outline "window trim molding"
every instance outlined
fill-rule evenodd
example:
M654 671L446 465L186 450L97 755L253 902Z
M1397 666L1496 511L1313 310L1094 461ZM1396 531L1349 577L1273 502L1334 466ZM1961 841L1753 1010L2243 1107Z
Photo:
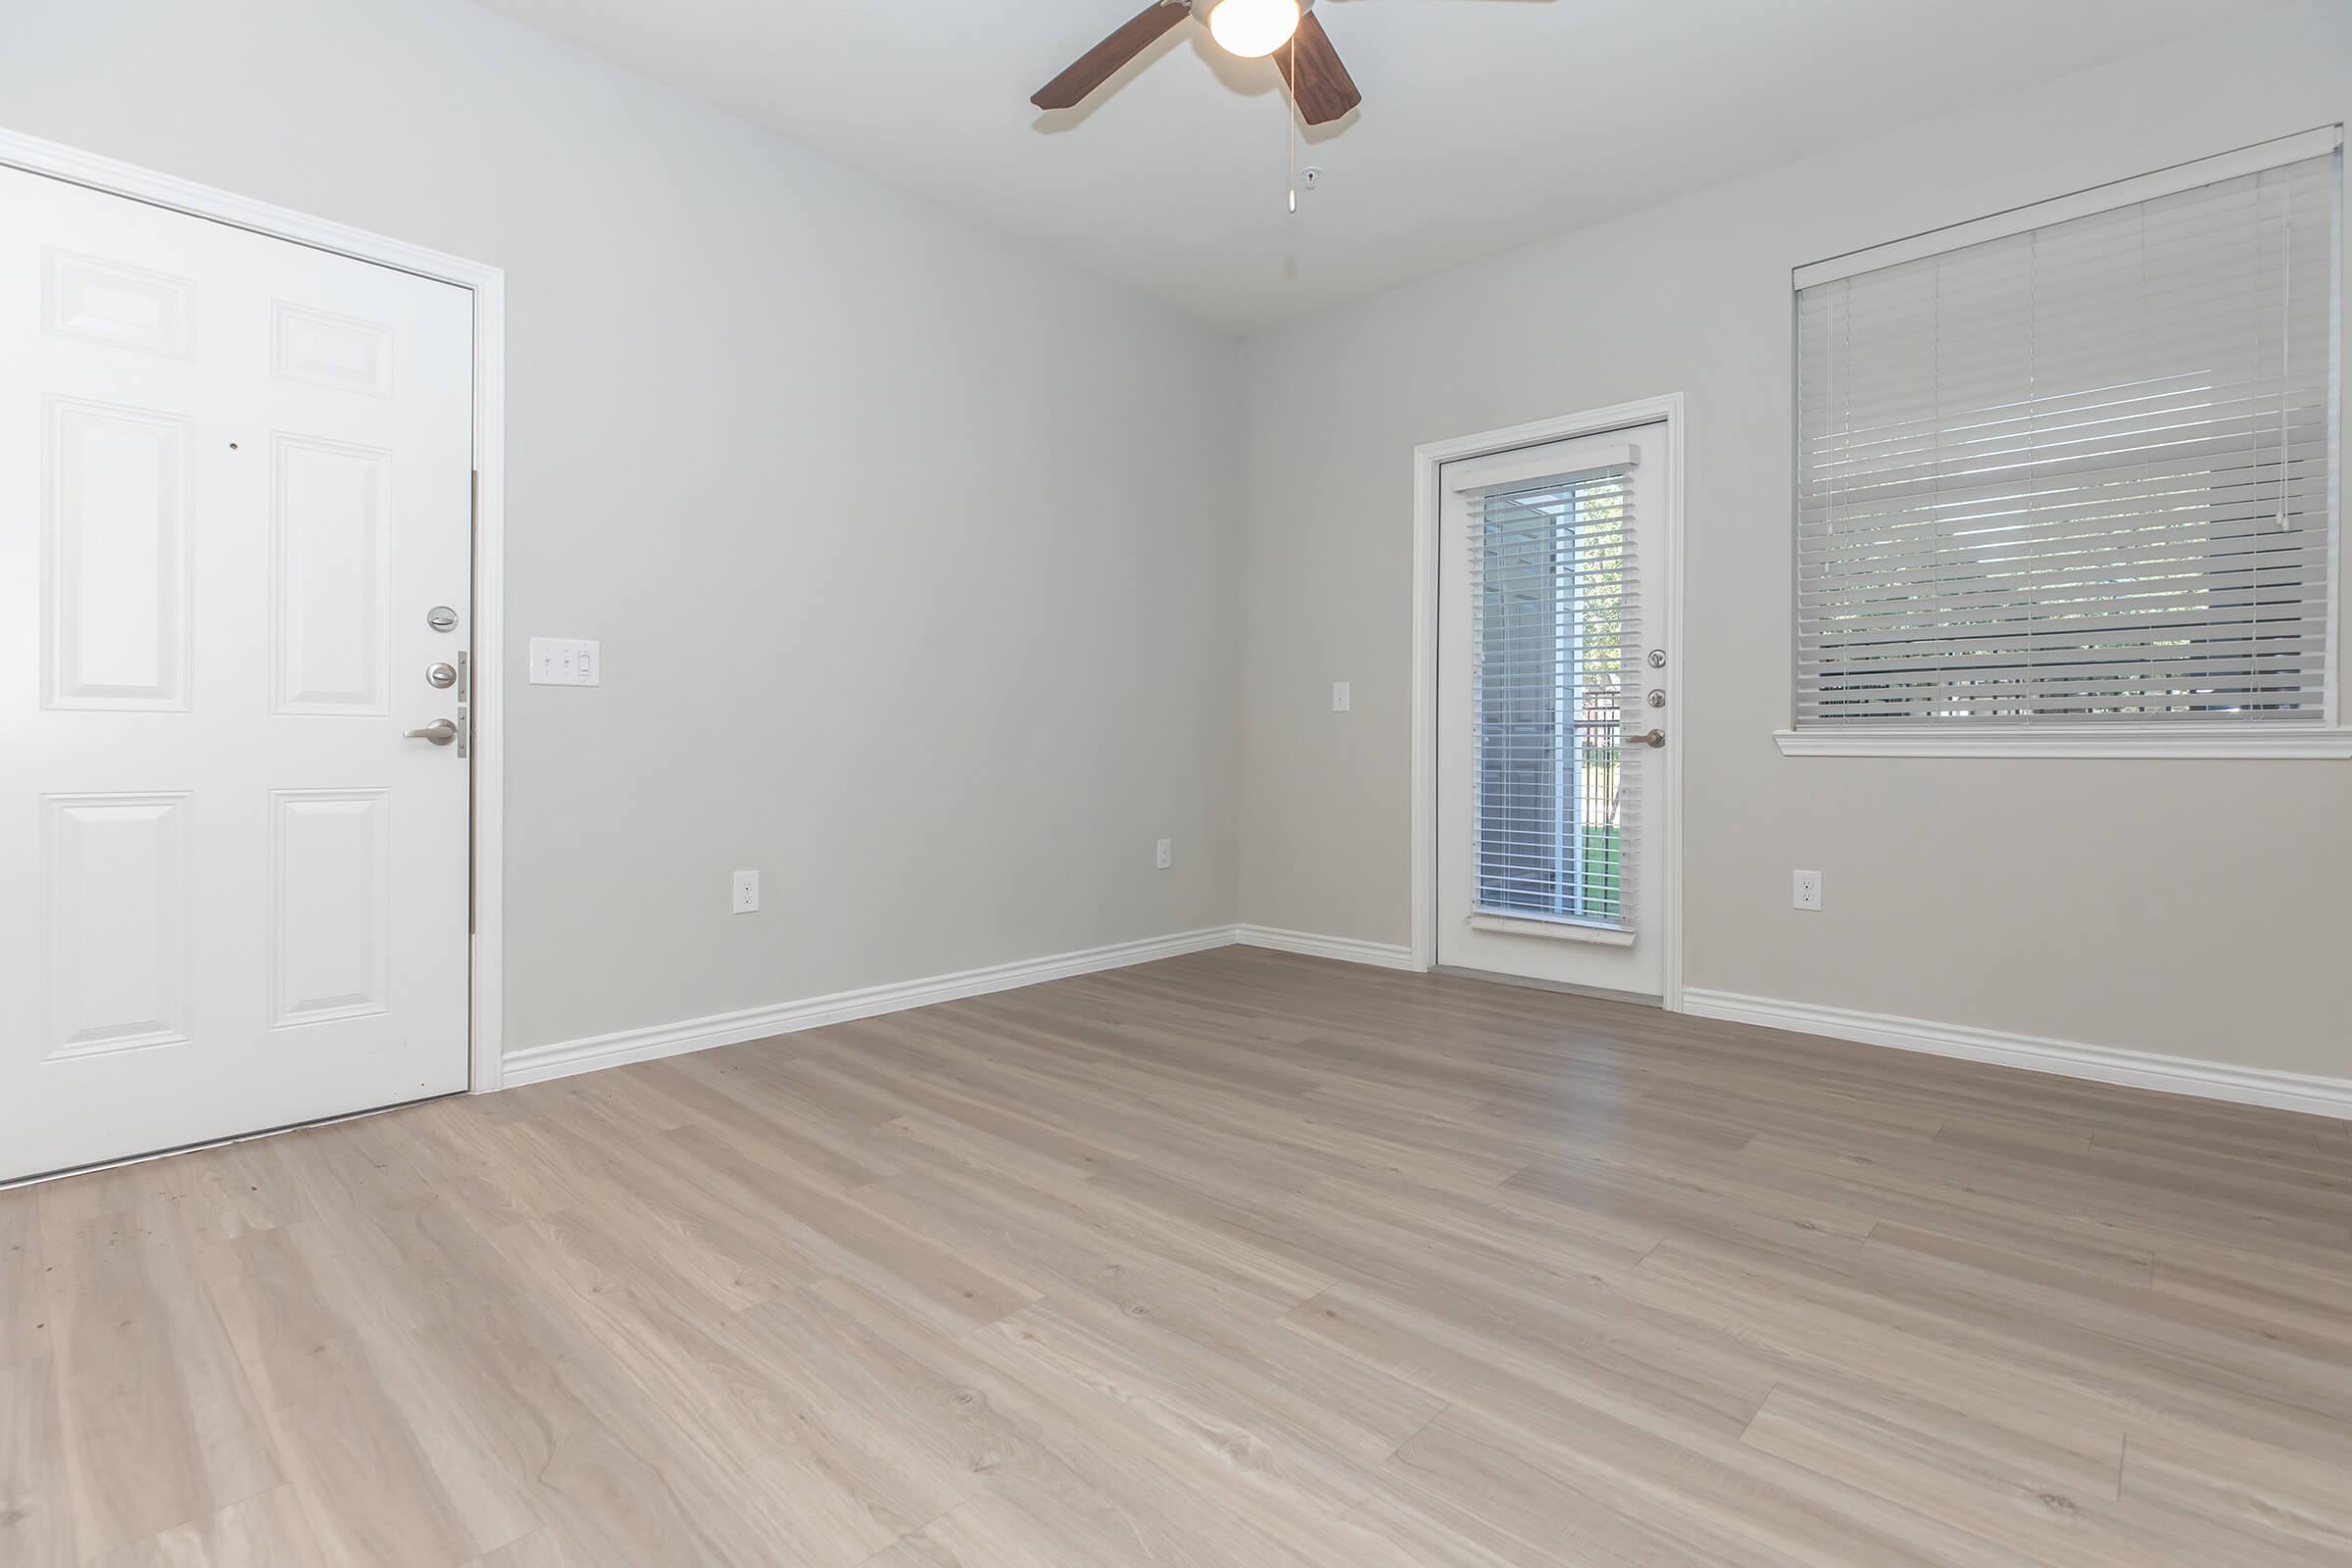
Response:
M1782 756L1820 757L2160 760L2352 760L2352 727L2315 726L2218 725L2214 726L2115 724L2032 727L1959 724L1908 725L1845 729L1783 729L1773 735Z

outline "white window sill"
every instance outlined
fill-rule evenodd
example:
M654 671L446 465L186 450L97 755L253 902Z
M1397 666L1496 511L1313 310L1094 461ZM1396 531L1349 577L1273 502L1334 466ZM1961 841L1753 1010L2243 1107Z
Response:
M1467 918L1468 925L1475 930L1626 947L1634 945L1636 933L1626 929L1573 921L1514 917L1473 912Z
M2098 759L2352 759L2352 728L2236 726L2192 729L2174 726L2124 725L2034 728L1981 728L1954 724L1861 730L1781 730L1774 735L1782 755L1799 757L2050 758Z

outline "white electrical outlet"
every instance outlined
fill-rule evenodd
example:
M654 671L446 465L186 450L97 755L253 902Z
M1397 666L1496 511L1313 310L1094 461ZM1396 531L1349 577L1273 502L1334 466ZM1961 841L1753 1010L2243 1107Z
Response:
M1172 867L1172 841L1166 838L1156 840L1155 851L1155 867L1163 870Z
M1801 910L1820 910L1823 906L1823 877L1820 871L1799 869L1793 872L1792 907Z
M539 685L601 686L601 645L598 641L534 637L530 640L529 651L530 683Z
M1350 684L1346 681L1334 682L1332 689L1332 711L1344 713L1350 711L1351 706Z
M760 907L760 873L757 869L739 870L733 872L731 912L739 914L758 911Z

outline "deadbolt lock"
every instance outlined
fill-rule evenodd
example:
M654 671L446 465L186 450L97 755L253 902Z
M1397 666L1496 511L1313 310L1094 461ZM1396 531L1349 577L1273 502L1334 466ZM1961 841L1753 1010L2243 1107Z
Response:
M1647 706L1653 709L1660 709L1667 705L1667 697L1664 691L1657 689L1652 689L1647 692L1645 701Z
M428 685L436 689L447 689L458 683L458 670L454 664L444 662L430 664L424 674Z
M1667 656L1664 650L1653 649L1646 654L1646 662L1649 667L1656 669L1665 667L1667 661Z

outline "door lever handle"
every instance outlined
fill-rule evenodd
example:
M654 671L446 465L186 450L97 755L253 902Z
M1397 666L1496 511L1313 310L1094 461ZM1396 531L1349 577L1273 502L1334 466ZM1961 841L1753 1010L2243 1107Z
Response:
M1625 746L1641 745L1655 749L1663 748L1666 743L1666 734L1662 728L1653 728L1644 733L1627 735L1624 739Z
M459 727L453 720L443 718L423 727L407 731L406 738L425 740L436 746L448 746L458 738Z

